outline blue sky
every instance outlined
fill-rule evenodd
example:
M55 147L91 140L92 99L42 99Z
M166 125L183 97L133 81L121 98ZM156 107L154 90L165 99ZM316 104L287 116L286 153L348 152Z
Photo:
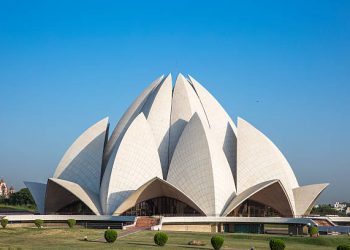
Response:
M349 182L350 170L350 1L344 1L130 1L73 1L0 1L0 175L17 188L23 187L23 180L44 181L52 175L57 164L67 148L82 131L103 117L109 116L113 127L132 100L152 81L160 75L171 72L175 76L180 72L194 76L214 95L234 119L238 116L245 118L271 138L289 160L301 185L329 181L331 185L321 198L319 202L332 202L336 200L350 200Z

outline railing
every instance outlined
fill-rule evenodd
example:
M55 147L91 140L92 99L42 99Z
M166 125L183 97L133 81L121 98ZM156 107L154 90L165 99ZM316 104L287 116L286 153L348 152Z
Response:
M319 226L318 228L320 233L327 233L327 234L335 232L343 234L349 234L350 232L350 226Z

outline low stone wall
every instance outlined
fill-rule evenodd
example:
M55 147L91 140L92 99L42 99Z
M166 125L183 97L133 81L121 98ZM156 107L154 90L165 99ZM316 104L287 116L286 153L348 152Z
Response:
M35 224L33 223L27 222L23 222L25 223L10 223L6 226L9 228L36 228ZM43 227L46 228L68 228L68 227L67 223L45 223L45 221ZM83 228L83 226L78 224L77 224L73 227L78 227Z
M180 231L187 232L185 231L194 232L216 232L216 225L206 224L185 224L181 225L177 224L163 224L162 226L162 230L167 231Z

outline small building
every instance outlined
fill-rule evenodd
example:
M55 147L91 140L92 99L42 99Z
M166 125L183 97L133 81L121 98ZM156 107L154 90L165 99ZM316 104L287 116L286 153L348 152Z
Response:
M9 188L8 188L6 183L2 178L0 181L0 197L9 198L10 195L14 193L14 188L12 186Z
M335 209L338 211L342 211L346 210L347 204L343 202L335 202L334 206L333 204L334 208Z

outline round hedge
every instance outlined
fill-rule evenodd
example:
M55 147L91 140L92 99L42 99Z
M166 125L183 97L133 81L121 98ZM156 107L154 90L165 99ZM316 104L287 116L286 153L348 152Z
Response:
M159 246L164 246L168 240L168 235L166 233L162 232L159 232L154 235L154 240L155 244L157 244Z
M217 250L221 249L221 246L222 248L224 242L224 238L220 236L216 235L217 236L213 236L211 239L211 244L215 250Z
M117 237L117 231L116 231L112 229L107 229L104 234L104 236L105 240L109 243L112 243L116 241Z
M350 246L348 245L339 245L337 248L337 250L350 250Z
M270 249L273 250L284 250L285 248L285 244L283 240L279 239L271 239L269 243Z
M8 223L8 220L4 218L2 219L1 220L1 225L3 228L7 228L6 227Z
M319 231L318 228L319 227L313 226L311 228L310 226L309 232L310 236L317 235Z
M69 228L73 228L76 224L76 220L74 219L69 219L68 218L67 223L69 227Z
M34 222L34 224L38 227L36 228L41 228L43 226L44 222L44 221L40 219L36 219Z

